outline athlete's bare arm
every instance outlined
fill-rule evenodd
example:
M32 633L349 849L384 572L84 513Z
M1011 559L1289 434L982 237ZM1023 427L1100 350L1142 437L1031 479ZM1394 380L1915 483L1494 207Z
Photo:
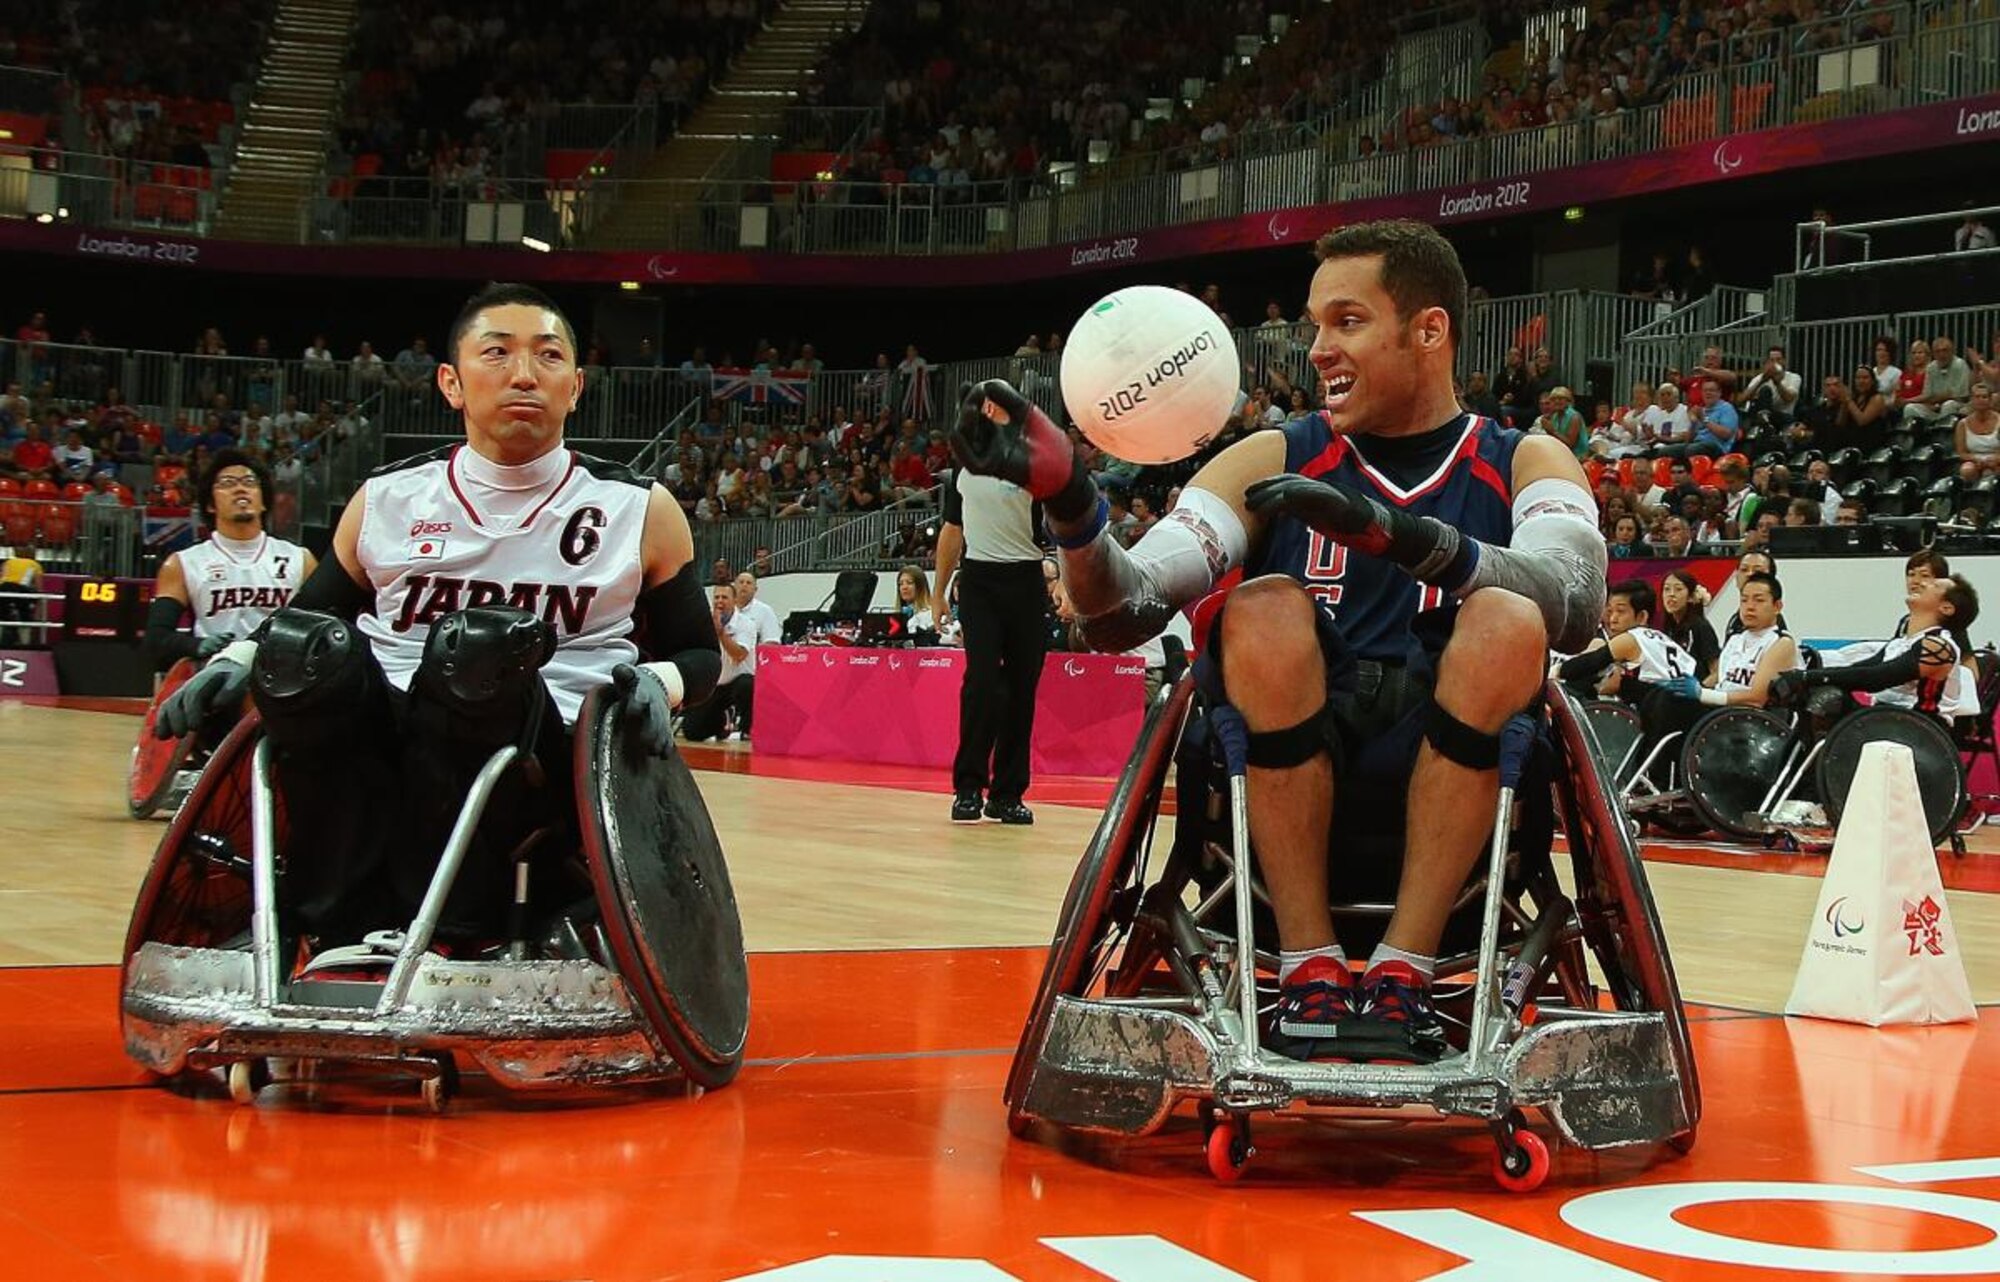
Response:
M179 554L175 552L162 565L156 580L153 594L155 599L171 599L187 606L190 602Z
M685 514L668 490L658 483L650 487L641 548L645 587L650 588L670 580L692 561L693 554L692 534Z
M1527 436L1520 441L1514 453L1512 472L1512 492L1518 494L1535 482L1547 479L1558 479L1572 482L1588 491L1589 484L1583 469L1569 449L1551 436Z
M1748 690L1725 692L1725 702L1731 706L1763 707L1769 699L1771 684L1779 674L1795 669L1798 665L1797 648L1794 639L1784 635L1767 648L1761 656Z

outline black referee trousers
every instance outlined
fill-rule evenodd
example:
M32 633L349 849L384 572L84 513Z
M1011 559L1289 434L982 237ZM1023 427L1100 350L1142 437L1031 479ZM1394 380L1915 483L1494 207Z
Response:
M1030 779L1030 747L1037 691L1047 645L1047 592L1040 560L1013 562L963 561L958 577L958 613L966 662L961 692L959 745L953 768L954 792L961 796L983 794L1002 802L1020 801Z

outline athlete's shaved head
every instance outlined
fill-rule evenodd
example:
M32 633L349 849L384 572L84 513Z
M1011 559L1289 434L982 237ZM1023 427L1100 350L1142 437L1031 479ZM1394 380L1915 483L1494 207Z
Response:
M546 294L532 286L520 283L491 282L466 300L450 329L446 349L447 358L454 361L459 358L460 344L471 330L480 314L492 308L510 305L526 305L552 313L558 322L560 335L574 359L577 347L574 329L560 307Z

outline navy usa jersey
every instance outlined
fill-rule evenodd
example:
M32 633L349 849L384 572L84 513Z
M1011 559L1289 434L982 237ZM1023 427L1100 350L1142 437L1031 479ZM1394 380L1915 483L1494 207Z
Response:
M1523 434L1482 416L1465 413L1433 431L1402 439L1332 433L1323 412L1288 421L1286 470L1340 484L1416 515L1432 516L1489 545L1507 545L1512 537L1512 456ZM1245 575L1289 574L1328 605L1357 658L1416 663L1440 653L1457 607L1439 588L1419 583L1402 568L1331 541L1288 515L1268 527Z

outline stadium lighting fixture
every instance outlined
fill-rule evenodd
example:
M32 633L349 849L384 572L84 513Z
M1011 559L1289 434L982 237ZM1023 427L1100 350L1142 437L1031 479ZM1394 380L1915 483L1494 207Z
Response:
M619 287L622 291L631 292L638 292L641 288L641 283L634 280L628 280L619 282Z
M549 243L536 237L524 235L521 239L521 244L529 249L544 253L551 252L551 247Z

